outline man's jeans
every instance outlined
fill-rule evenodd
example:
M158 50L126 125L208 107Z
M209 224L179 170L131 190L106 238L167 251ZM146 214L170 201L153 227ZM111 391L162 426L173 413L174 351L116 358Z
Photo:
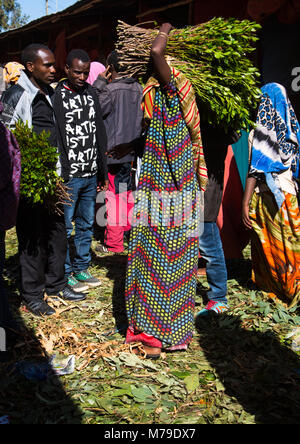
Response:
M95 217L95 208L97 192L97 176L86 178L72 178L67 184L69 191L71 202L71 206L65 205L64 211L67 234L69 244L68 249L65 267L65 272L66 276L70 276L72 273L77 274L84 270L87 270L90 264L91 259L91 255L90 251L93 233L93 228ZM75 254L73 263L71 262L70 253L70 241L73 230L72 220L75 222L75 234L74 238Z
M218 227L215 222L204 222L203 232L199 239L199 247L201 256L207 261L206 268L207 279L210 289L207 294L208 299L210 300L227 303L227 271L223 248Z

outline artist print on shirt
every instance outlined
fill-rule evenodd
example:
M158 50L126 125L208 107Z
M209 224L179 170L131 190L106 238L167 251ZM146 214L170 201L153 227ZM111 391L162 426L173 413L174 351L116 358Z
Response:
M96 120L95 103L93 97L86 91L79 93L72 90L65 84L62 90L62 98L65 115L65 131L68 150L68 159L70 167L70 178L81 178L94 176L97 172L97 153Z

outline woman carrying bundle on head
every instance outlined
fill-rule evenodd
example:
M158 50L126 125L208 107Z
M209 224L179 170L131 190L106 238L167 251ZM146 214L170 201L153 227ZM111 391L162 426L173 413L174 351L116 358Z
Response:
M163 24L153 43L151 51L154 73L147 83L144 90L143 105L145 120L149 122L137 191L129 250L126 283L126 307L129 326L126 339L127 343L138 342L148 358L159 358L162 349L171 350L186 350L192 338L194 325L194 300L196 288L196 276L198 260L199 212L199 203L201 192L205 189L207 177L201 142L200 119L192 86L178 71L170 67L165 58L165 50L171 28L171 24Z
M243 219L246 226L252 230L252 248L253 280L258 287L270 297L277 299L289 307L293 307L299 302L300 296L300 217L298 188L299 170L300 127L295 114L284 87L275 83L269 83L262 88L262 95L257 118L257 123L251 143L251 163L243 203Z

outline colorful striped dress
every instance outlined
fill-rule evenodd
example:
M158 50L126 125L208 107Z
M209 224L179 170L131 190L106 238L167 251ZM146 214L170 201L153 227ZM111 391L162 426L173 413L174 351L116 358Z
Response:
M194 300L196 288L196 276L198 259L199 189L194 166L193 148L189 131L182 114L174 77L166 87L156 89L152 118L148 130L135 204L132 230L129 248L125 295L129 327L136 335L142 332L160 341L163 348L186 348L192 339L194 320Z
M296 195L292 195L288 193L284 193L285 199L279 211L275 199L271 192L254 193L251 205L250 216L253 225L252 244L251 244L253 268L252 279L255 283L266 296L280 302L287 307L291 308L299 303L300 299L300 213L299 206Z

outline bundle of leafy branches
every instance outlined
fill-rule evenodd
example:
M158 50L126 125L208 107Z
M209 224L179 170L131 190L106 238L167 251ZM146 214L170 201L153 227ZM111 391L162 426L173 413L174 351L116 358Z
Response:
M70 199L67 189L62 180L58 175L56 171L56 167L58 159L57 149L49 144L49 138L50 134L45 131L39 134L36 133L23 122L19 121L16 126L13 132L20 147L21 155L21 174L20 195L32 204L45 204L51 212L62 214L61 206L67 203Z
M170 64L179 70L190 80L201 103L201 114L208 122L220 125L226 130L236 130L247 129L254 126L252 116L261 94L258 85L259 72L248 57L255 49L255 43L258 39L257 35L260 25L247 20L240 21L235 19L214 18L210 21L196 26L190 26L183 29L173 29L169 36L166 52ZM118 27L118 37L116 45L116 49L119 55L121 68L127 75L144 79L151 71L150 50L154 39L158 33L157 29L146 29L135 26L131 26L119 20Z

